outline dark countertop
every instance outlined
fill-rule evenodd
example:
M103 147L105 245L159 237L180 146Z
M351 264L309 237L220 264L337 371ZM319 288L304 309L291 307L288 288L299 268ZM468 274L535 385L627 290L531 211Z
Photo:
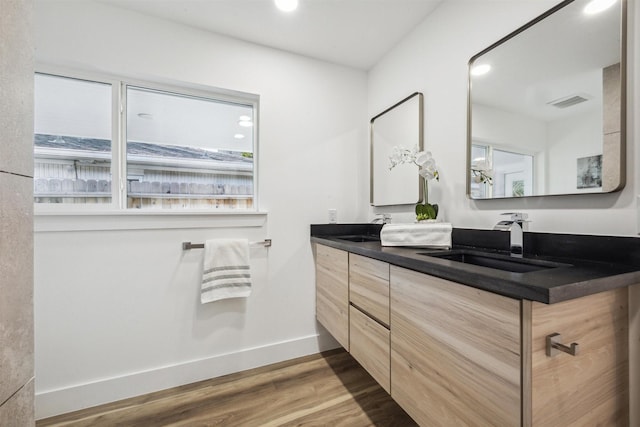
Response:
M560 267L523 273L510 272L428 256L444 250L404 247L382 247L379 241L355 242L340 240L339 236L352 235L363 235L378 236L382 225L368 224L323 224L311 226L311 241L353 253L387 262L394 265L518 299L537 301L549 304L576 298L612 289L640 283L640 238L524 232L524 258L568 264ZM500 254L508 254L504 249L508 248L509 232L454 228L452 236L453 249L471 249Z

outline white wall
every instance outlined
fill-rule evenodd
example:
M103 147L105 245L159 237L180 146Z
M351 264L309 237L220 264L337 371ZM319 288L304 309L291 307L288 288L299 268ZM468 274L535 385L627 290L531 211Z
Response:
M260 94L259 141L259 174L260 208L267 216L178 217L94 216L89 218L49 216L36 218L35 255L36 367L36 405L38 418L312 353L336 345L315 322L314 271L308 224L328 222L327 208L337 208L340 222L353 222L365 216L361 197L368 195L363 151L367 144L366 73L241 42L92 2L40 1L35 8L36 61L45 64L179 84L183 82ZM274 239L271 249L252 248L254 288L251 298L201 305L198 301L198 277L201 267L201 251L182 252L181 241L201 242L214 237L245 237L251 240ZM70 227L89 229L60 232Z
M474 104L473 111L473 122L474 136L482 141L504 149L513 149L519 151L534 152L543 151L546 147L547 131L545 122L520 114L481 104Z
M547 182L547 191L552 194L590 192L595 189L577 189L577 159L602 154L603 150L602 138L595 137L602 134L602 111L592 111L584 114L550 122L548 126L548 138L549 142L547 156L548 171Z
M627 121L627 185L621 192L607 195L587 195L502 201L470 201L465 194L465 181L467 61L470 57L554 5L557 1L485 1L449 0L444 2L418 27L370 71L368 111L370 117L409 93L420 90L425 96L425 145L439 162L440 182L430 186L431 195L444 211L445 218L457 227L489 229L498 221L500 212L518 210L528 212L531 220L530 231L635 236L639 230L637 202L640 186L640 153L636 142L640 133L640 122L637 111L640 104L640 49L638 30L640 19L640 8L635 1L628 1L628 73L627 90L628 98ZM630 331L631 425L640 425L640 408L632 403L640 401L640 286L635 286L630 292ZM412 220L412 207L393 210L395 220Z
M444 218L456 226L489 229L499 220L499 213L514 210L527 211L531 220L530 230L544 232L561 232L587 234L635 235L637 230L636 197L638 187L636 179L634 136L639 131L634 127L633 108L639 97L630 97L628 143L628 183L621 193L604 195L493 201L470 201L465 194L465 176L467 77L467 63L470 57L551 7L557 1L515 1L505 0L485 1L449 0L444 2L419 26L370 71L368 97L368 115L373 116L408 94L417 91L423 92L425 97L425 144L439 164L440 182L430 184L430 196L443 210ZM390 210L399 221L412 220L412 206ZM628 88L633 93L639 70L634 66L632 54ZM632 18L629 23L629 46L632 52L640 47L634 44L634 23ZM628 7L634 15L633 1Z

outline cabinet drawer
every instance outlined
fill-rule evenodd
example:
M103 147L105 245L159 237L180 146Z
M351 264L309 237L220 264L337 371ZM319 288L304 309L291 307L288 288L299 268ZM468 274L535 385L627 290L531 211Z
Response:
M350 353L389 394L390 392L390 331L386 328L351 305L350 310Z
M392 396L419 424L434 427L457 426L519 426L521 419L521 377L520 302L516 300L435 277L393 266L391 270L391 321L392 325L391 348Z
M350 254L349 263L349 281L350 285L349 298L352 303L366 313L388 326L389 324L389 264L384 262L354 254Z
M349 253L344 251L321 245L316 245L316 315L317 319L345 349L349 351L349 338L348 265Z

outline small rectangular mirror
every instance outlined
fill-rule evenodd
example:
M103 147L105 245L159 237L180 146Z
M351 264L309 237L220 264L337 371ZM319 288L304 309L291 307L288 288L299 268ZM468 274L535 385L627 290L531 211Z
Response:
M418 147L419 152L423 150L423 94L416 92L372 118L370 122L370 203L374 206L382 206L412 204L419 202L422 192L422 181L419 176L417 167L410 164L401 165L390 171L390 157L395 146L400 146L408 148Z

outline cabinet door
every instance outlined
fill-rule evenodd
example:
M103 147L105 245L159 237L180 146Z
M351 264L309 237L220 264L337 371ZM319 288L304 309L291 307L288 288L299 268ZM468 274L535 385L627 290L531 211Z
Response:
M390 334L389 330L356 308L352 306L350 308L350 353L381 386L389 393L390 391Z
M532 425L544 427L563 426L628 426L628 299L626 287L550 305L535 302L531 303L531 381ZM560 353L553 357L546 356L546 336L554 333L561 333L562 343L568 345L575 342L580 345L576 356ZM525 341L525 349L530 345Z
M345 349L349 351L349 308L348 273L348 252L321 245L316 245L316 318Z
M421 426L520 426L521 419L520 301L423 274L391 266L391 395Z
M380 261L354 254L350 254L349 265L350 301L356 306L369 315L375 318L387 326L389 325L389 264L385 262Z

